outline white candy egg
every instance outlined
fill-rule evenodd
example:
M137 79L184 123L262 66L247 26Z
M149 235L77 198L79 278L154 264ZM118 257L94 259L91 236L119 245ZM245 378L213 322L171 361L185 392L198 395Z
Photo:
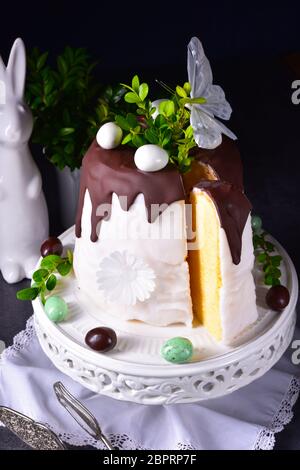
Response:
M147 144L138 148L135 153L134 158L135 163L138 169L147 172L153 172L158 171L164 168L168 164L169 158L168 153L164 149L157 145L151 144Z
M97 142L102 148L107 149L111 149L115 148L121 143L123 134L122 130L118 125L113 122L108 122L101 126L97 133L96 138Z
M161 102L168 101L167 99L158 99L156 100L151 103L153 108L154 106L156 109L154 113L152 114L152 118L155 119L159 114L159 106Z

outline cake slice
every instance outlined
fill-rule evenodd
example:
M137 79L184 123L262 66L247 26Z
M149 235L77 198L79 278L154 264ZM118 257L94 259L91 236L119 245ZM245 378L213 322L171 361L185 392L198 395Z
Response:
M218 181L203 181L193 188L190 197L192 212L194 239L189 245L189 259L191 291L194 315L209 331L217 340L229 344L244 330L257 319L255 287L252 272L254 260L250 211L251 205L243 192L230 183Z

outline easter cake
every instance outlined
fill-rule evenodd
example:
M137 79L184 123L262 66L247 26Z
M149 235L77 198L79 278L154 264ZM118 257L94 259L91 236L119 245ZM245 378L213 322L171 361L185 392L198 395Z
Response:
M124 85L122 98L127 106L107 111L106 122L101 127L83 160L79 201L76 222L76 238L74 254L74 269L79 289L106 314L128 321L135 320L160 327L180 323L191 327L200 323L206 327L216 340L229 344L243 331L257 320L255 287L252 272L254 260L251 223L251 205L244 193L242 165L234 134L216 117L229 120L231 109L221 88L213 84L211 68L199 40L193 37L188 47L188 82L174 90L163 84L170 96L164 99L151 101L148 97L148 85L140 82L136 75L130 85Z

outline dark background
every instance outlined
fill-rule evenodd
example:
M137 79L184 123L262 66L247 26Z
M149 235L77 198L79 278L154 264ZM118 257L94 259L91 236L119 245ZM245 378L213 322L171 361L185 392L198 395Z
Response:
M49 50L53 59L67 45L87 48L95 59L100 61L97 70L100 83L125 81L136 73L155 87L154 79L158 78L169 83L180 83L186 80L186 47L193 34L201 39L212 65L215 81L223 87L233 110L230 126L238 136L245 170L245 182L247 193L253 203L255 212L262 215L265 227L286 246L299 269L300 261L297 245L299 231L298 202L300 198L299 170L300 136L299 127L300 107L291 103L291 84L294 79L300 79L300 59L298 58L299 77L287 64L286 59L290 53L300 52L300 2L287 0L280 6L264 1L239 2L235 1L214 1L210 7L206 1L162 2L111 2L72 2L68 1L18 2L6 2L2 9L0 35L0 49L3 59L7 60L10 48L15 38L20 35L24 40L28 49L37 46L42 50ZM50 165L46 165L39 151L34 154L42 168L51 218L52 232L60 232L59 203L54 196L55 177Z
M234 110L229 126L238 136L244 167L246 192L253 204L255 212L261 215L265 229L277 238L289 252L299 273L300 269L300 221L299 212L300 190L300 105L291 104L292 81L300 78L300 2L286 1L279 7L270 2L242 1L211 2L213 6L209 6L207 1L159 2L119 2L109 2L71 2L67 1L7 2L1 6L0 53L6 62L13 40L19 36L23 38L28 49L37 46L42 50L49 50L53 59L67 45L87 48L95 59L99 60L97 74L101 83L124 81L137 73L151 85L156 77L171 84L180 83L186 80L186 47L191 37L195 35L201 39L212 66L216 83L222 86ZM29 307L24 314L24 307L15 301L15 291L21 286L8 286L0 280L1 339L10 344L14 335L25 326L25 320L31 314ZM41 169L50 213L52 234L58 234L62 231L54 168L44 160L39 150L34 148L33 153ZM299 425L300 421L300 407L298 403L295 413L295 420L277 438L277 448L289 448L300 449ZM18 448L22 445L6 431L0 429L0 448Z

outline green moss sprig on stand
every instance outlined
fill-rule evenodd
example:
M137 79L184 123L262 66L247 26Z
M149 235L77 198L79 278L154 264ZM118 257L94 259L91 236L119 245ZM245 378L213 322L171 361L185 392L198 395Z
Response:
M253 244L255 252L256 259L259 264L263 265L264 277L264 283L269 286L276 286L281 284L280 280L281 276L281 272L280 267L282 259L281 255L275 254L275 248L274 244L266 239L268 235L265 231L261 230L262 223L260 218L257 216L252 216L253 240Z
M121 105L118 112L114 114L114 119L117 125L123 130L124 134L122 145L126 144L136 148L146 144L153 144L158 145L167 151L170 161L177 166L180 172L184 173L189 171L193 159L190 155L190 150L197 145L193 136L193 130L190 124L190 110L187 105L196 104L202 104L206 102L205 98L201 98L194 99L190 98L191 85L187 82L182 86L177 86L175 90L163 85L170 94L170 98L159 103L157 116L153 117L157 110L149 98L149 85L146 83L141 83L139 78L136 74L132 80L131 85L120 84L127 91L124 95L124 100L130 107L129 111L124 112Z
M73 264L73 254L69 249L65 258L57 255L52 254L45 257L41 261L39 269L34 272L32 278L33 281L31 287L20 290L16 293L19 300L35 300L39 295L44 306L45 304L47 294L54 290L57 284L57 275L66 276L71 272Z

